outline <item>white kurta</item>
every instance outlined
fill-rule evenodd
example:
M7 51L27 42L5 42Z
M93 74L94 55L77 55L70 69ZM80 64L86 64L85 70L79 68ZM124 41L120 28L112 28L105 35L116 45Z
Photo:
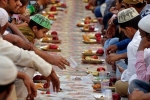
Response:
M135 65L136 61L136 55L141 39L140 33L141 32L137 31L134 36L131 42L128 44L127 49L128 63L127 69L123 72L121 76L121 80L125 82L126 81L130 81L129 80L131 77L133 78L130 80L131 81L132 80L136 78L136 74L135 76L136 71ZM144 57L146 62L146 66L148 66L150 63L150 49L145 49L144 52ZM133 74L134 76L133 77L132 76Z
M8 42L2 39L2 37L0 37L0 55L6 56L12 60L15 64L17 66L18 70L23 72L27 74L30 78L32 78L36 70L37 71L41 73L41 74L45 76L49 76L51 72L52 68L52 66L43 59L37 55L32 51L30 51L24 50L16 46L15 46ZM22 97L26 97L27 95L27 90L22 80L17 79L15 83L16 86L17 96Z

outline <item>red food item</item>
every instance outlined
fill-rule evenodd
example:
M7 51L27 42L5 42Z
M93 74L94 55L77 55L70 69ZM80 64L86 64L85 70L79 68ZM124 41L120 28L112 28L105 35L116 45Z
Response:
M114 83L118 80L114 77L111 77L110 80L110 82Z
M98 59L98 56L95 55L91 57L94 59Z
M57 11L57 8L54 6L53 5L50 9L50 11Z
M85 6L85 9L89 10L91 6L90 4L89 4Z
M95 27L94 25L91 25L89 29L91 30L89 31L94 31Z
M90 24L90 22L91 21L88 20L84 21L84 24Z
M100 48L100 50L99 48L96 52L96 54L104 54L104 50Z
M51 32L51 35L57 35L59 34L55 31Z
M50 91L46 91L46 94L50 94Z
M113 83L109 82L109 86L112 86L112 84Z
M54 18L54 15L53 14L49 14L48 18L49 17Z
M49 45L49 49L57 49L59 47L57 45L51 44Z
M59 40L59 38L57 37L53 37L52 40Z
M48 88L48 84L46 83L44 83L43 88Z
M35 75L37 76L33 77L33 80L42 80L42 79L41 75Z
M61 4L62 7L66 7L66 4L64 3Z
M105 71L105 68L101 67L97 68L97 70L98 72L103 71Z
M59 3L60 1L61 0L56 0L56 3Z
M113 100L120 100L121 98L121 97L118 93L114 93L113 96Z
M96 37L96 41L99 42L101 41L101 37Z
M101 37L101 34L100 33L96 33L95 36L96 37Z

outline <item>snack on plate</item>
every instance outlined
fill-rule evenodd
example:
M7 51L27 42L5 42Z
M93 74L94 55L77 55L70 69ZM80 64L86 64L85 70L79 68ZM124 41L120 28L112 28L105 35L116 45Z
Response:
M88 31L90 27L89 25L84 25L83 29L86 31Z
M43 84L42 83L38 83L35 85L36 89L40 89L43 88Z
M58 46L54 44L50 44L47 48L48 49L58 49Z
M85 53L92 53L92 50L86 50Z
M90 40L88 36L89 35L83 34L85 35L82 35L84 41L86 42L90 42Z
M92 85L93 89L96 90L101 88L101 84L96 84Z
M43 36L42 41L49 41L51 39L47 37L44 37Z
M90 18L89 16L85 18L85 21L88 21L86 20L91 21L91 16Z
M48 18L51 20L54 20L55 19L54 14L49 14Z
M77 26L80 27L85 26L81 23L78 23Z

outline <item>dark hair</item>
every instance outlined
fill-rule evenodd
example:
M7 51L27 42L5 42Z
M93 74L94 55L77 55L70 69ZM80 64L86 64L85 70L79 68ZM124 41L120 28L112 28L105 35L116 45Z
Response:
M19 1L23 4L21 5L24 6L29 3L29 0L21 0Z
M31 29L35 26L37 26L38 31L39 30L44 28L44 27L40 25L31 19L28 25Z
M0 85L0 93L1 93L10 88L10 86L14 84L14 82L11 83L6 85Z
M145 6L146 4L146 2L142 2L144 3L139 3L132 6L135 8L141 8Z
M128 21L123 23L119 23L119 25L121 28L130 27L134 28L134 29L138 30L138 22L140 21L141 17L139 14L138 16Z
M119 3L122 3L123 0L118 0Z

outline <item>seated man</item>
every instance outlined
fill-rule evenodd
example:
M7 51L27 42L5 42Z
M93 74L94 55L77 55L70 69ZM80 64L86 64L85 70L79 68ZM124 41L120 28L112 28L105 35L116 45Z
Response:
M147 17L142 18L138 24L140 33L142 39L139 46L136 56L137 57L136 66L135 64L136 71L137 79L136 79L132 81L131 82L129 86L129 93L131 93L130 98L131 96L131 100L136 99L136 98L140 100L149 100L149 95L148 95L150 92L150 87L149 83L150 77L150 66L148 62L150 61L148 59L147 62L144 58L144 56L145 52L143 51L149 50L149 54L145 55L148 56L150 56L150 50L146 48L150 48L150 31L149 27L150 23L149 24L150 15L145 16ZM134 96L138 93L142 94L136 97ZM140 91L135 91L135 90L139 90Z
M4 56L0 56L0 60L1 58L0 63L0 100L9 100L9 95L11 94L15 79L16 79L17 75L18 72L16 67L12 61L8 58ZM12 98L10 99L14 100L14 98Z
M15 46L8 42L2 39L2 37L0 37L0 55L6 56L12 60L15 64L17 66L18 70L25 73L32 79L33 76L35 72L36 71L40 72L44 77L45 75L48 84L48 88L50 85L50 81L52 81L54 87L54 91L59 91L60 85L59 79L56 74L51 65L44 60L33 52L34 51L30 51L24 50ZM4 9L0 8L0 31L1 35L3 34L7 26L8 16L7 12ZM15 82L17 92L17 96L20 97L26 97L28 93L25 85L22 80L18 79Z

